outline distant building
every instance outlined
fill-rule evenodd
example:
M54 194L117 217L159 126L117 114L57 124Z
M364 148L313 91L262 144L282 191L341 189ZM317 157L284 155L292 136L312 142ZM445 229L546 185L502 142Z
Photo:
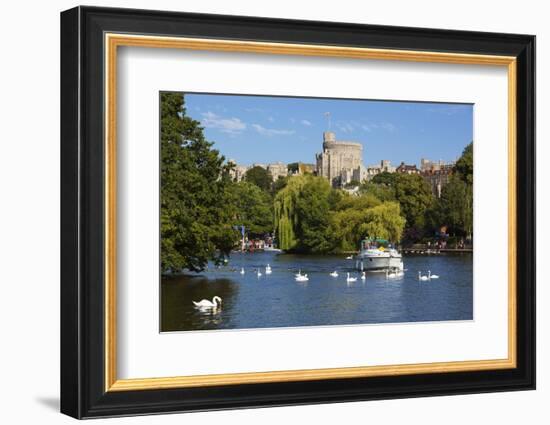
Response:
M449 179L453 172L454 162L447 163L440 160L436 162L423 158L421 160L421 175L430 186L435 197L441 197L442 188L448 183Z
M238 165L235 160L230 159L227 163L233 164L233 168L230 174L234 182L239 182L243 180L248 170L254 167L260 167L270 172L270 173L274 182L280 177L284 177L288 175L288 168L287 164L280 162L271 163L269 164L255 163L249 166L245 165Z
M392 173L396 171L396 167L392 166L390 161L388 160L382 160L381 159L380 164L367 166L366 171L366 179L369 180L373 178L375 176L383 172L385 172Z
M233 181L238 182L240 182L244 177L249 168L248 166L240 165L238 165L236 161L232 159L228 159L228 163L233 165L233 167L231 171L230 170L230 175Z
M404 163L405 162L401 162L401 164L396 168L395 172L405 174L420 174L420 170L417 168L416 164L409 165Z
M288 175L293 176L295 176L307 174L313 174L315 171L315 166L314 164L310 164L299 162L294 162L296 163L292 163L288 164Z
M275 163L271 163L267 165L267 171L269 171L273 179L273 181L277 181L280 177L285 177L289 174L288 173L287 165L281 162L277 162Z
M441 160L437 161L433 161L425 158L421 158L420 168L421 172L432 171L430 172L437 171L448 169L454 167L455 162L446 162Z
M353 180L361 182L367 177L367 171L362 162L362 144L357 142L349 141L340 141L336 140L335 133L328 131L323 133L323 152L316 155L316 171L317 175L327 178L333 187L341 187Z

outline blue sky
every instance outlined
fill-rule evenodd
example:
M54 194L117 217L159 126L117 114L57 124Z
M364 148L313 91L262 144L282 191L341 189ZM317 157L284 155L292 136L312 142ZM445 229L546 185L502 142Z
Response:
M419 164L422 157L434 160L453 161L460 155L465 146L473 140L473 105L465 104L351 100L311 98L197 94L185 94L185 102L188 115L201 122L208 140L228 159L234 159L238 164L267 163L279 161L286 163L295 162L315 163L315 154L322 151L322 133L328 129L329 123L325 112L330 112L330 125L338 140L356 141L363 144L363 163L368 166L386 158L396 165L403 161L409 164Z

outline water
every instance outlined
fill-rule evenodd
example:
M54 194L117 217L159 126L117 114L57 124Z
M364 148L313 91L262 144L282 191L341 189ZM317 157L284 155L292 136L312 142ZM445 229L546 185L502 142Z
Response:
M229 265L219 268L213 267L201 274L164 277L162 281L161 331L178 331L224 329L238 329L407 322L428 321L473 320L472 254L459 254L431 256L404 256L405 276L386 280L385 273L367 272L367 279L363 282L354 268L355 260L346 260L344 256L305 256L265 252L257 253L232 254ZM223 299L222 308L214 311L199 311L194 306L192 300L211 299L217 295ZM427 275L429 269L440 278L429 281L418 281L418 270ZM295 282L294 275L299 269L310 277L308 282ZM359 279L353 283L346 283L346 275L348 271ZM272 274L266 276L264 267L271 264ZM336 279L328 274L336 269L340 273ZM263 276L258 278L255 271L260 268ZM245 275L240 274L241 267L245 268Z

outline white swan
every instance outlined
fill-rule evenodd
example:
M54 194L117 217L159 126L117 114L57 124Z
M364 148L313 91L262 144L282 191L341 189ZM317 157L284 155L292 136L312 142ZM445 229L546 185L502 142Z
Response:
M339 275L337 271L336 270L332 272L331 271L330 276L334 277L338 277Z
M429 277L425 275L423 276L419 270L418 275L418 280L423 281L425 281L429 280Z
M355 282L357 281L357 277L350 277L350 273L348 271L347 276L347 277L346 281L349 282Z
M272 270L269 264L268 264L266 268L265 269L265 274L271 274L272 272Z
M261 270L259 269L257 269L257 277L261 277L262 275Z
M349 260L353 259L353 258L352 254L351 256L347 256L346 259Z
M300 274L295 277L295 279L296 281L301 282L308 281L309 279L307 275L307 274L302 275Z
M366 280L366 272L363 271L361 275L361 280Z
M221 306L222 300L219 296L214 296L212 300L213 301L210 301L206 299L204 299L198 302L192 301L195 306L195 307L202 308L216 308L219 306Z
M245 273L244 267L242 267L240 273L242 275L246 274Z
M438 279L439 277L439 275L431 274L431 271L428 271L428 278L431 279Z
M298 273L294 274L295 277L299 277L302 276L301 273L301 269L299 269Z

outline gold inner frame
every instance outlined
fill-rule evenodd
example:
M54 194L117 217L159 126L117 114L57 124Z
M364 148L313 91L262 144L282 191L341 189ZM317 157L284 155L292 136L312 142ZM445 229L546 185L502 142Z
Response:
M105 391L119 391L243 384L381 376L491 370L515 368L517 363L516 352L516 286L517 232L516 215L516 58L512 56L501 56L349 47L224 40L151 36L105 33L105 50L105 231ZM504 359L352 367L258 372L129 379L118 379L116 369L117 356L116 293L116 236L117 232L116 225L116 163L117 49L121 46L238 52L269 54L313 56L402 61L501 66L507 67L508 77L508 356Z

